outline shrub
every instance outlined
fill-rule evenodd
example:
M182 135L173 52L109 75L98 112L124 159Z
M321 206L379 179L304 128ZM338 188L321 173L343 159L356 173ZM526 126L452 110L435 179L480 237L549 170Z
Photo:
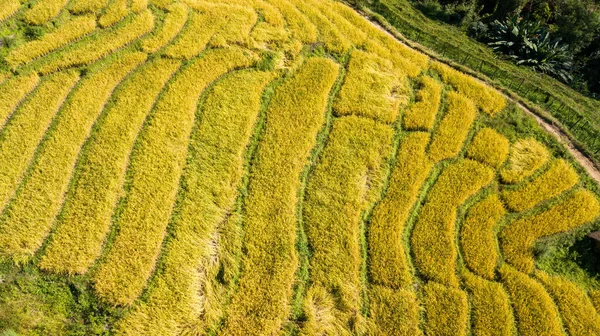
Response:
M335 120L326 145L307 183L305 199L303 205L303 219L310 248L310 275L311 287L321 287L344 304L332 312L342 325L348 325L358 312L360 307L360 277L361 255L360 251L362 215L381 192L384 176L383 166L392 148L393 128L369 119L350 116Z
M164 23L160 30L142 41L142 49L147 52L154 53L174 39L181 31L185 25L187 21L189 13L188 8L184 5L180 3L176 3L167 7L168 11L169 11L165 18Z
M429 141L429 134L420 132L410 134L402 140L397 156L396 165L393 170L385 197L374 209L368 229L369 263L369 275L372 283L389 287L396 289L410 285L413 281L406 258L406 253L404 245L404 225L409 216L410 211L417 199L422 186L431 171L432 165L425 153L425 149Z
M560 311L563 322L569 334L574 335L596 335L600 334L600 317L597 313L591 301L584 291L575 284L562 277L556 276L551 276L541 271L536 271L536 276L543 284L554 299Z
M510 144L507 138L490 128L487 127L480 130L475 136L472 142L469 146L466 154L469 158L473 159L497 169L504 163L509 153Z
M425 334L430 335L455 335L457 336L466 335L467 331L468 307L467 296L465 292L459 289L445 286L435 282L428 282L424 287L424 293L425 323Z
M513 335L513 327L515 322L512 313L509 297L501 284L483 279L467 271L463 271L462 277L470 294L470 302L472 311L471 320L472 326L471 331L473 335L490 336L509 336Z
M400 106L408 103L406 78L395 74L392 63L372 54L358 50L352 52L344 83L334 104L334 110L337 116L354 115L369 117L385 123L393 123L397 118Z
M434 162L438 162L442 160L452 158L459 154L468 135L472 124L476 118L477 112L473 103L461 94L453 92L449 92L447 96L448 106L447 111L433 135L429 149L429 157Z
M500 172L500 176L503 182L511 184L517 183L530 176L547 162L550 154L544 146L536 140L532 138L521 139L512 145L509 156L508 163Z
M523 272L529 273L533 270L534 264L532 252L535 242L539 238L563 232L570 230L591 221L597 217L600 211L600 205L594 195L590 192L586 190L580 190L565 198L549 209L543 212L525 217L514 221L505 227L500 234L500 239L502 251L507 262Z
M505 190L501 195L509 208L514 211L519 212L525 211L533 207L543 201L559 195L573 186L578 183L579 179L577 173L567 161L561 159L553 162L548 170L534 180L516 189Z
M310 152L315 145L317 134L325 121L325 111L330 91L340 70L332 60L314 57L307 59L297 72L276 89L267 112L269 118L260 140L249 186L250 191L245 200L245 244L246 252L242 263L244 271L239 281L239 290L233 297L222 332L227 335L268 334L278 331L289 312L287 300L291 295L294 276L298 262L295 254L296 228L297 191L300 187L300 176Z
M511 298L517 323L517 328L520 335L530 336L543 335L563 335L560 317L556 307L550 296L546 292L541 284L540 284L526 275L514 269L507 265L500 266L500 274L505 287Z
M419 81L421 88L416 94L416 102L405 111L403 117L403 127L409 130L429 131L433 128L440 105L441 101L442 85L432 78L428 76L423 76Z
M206 87L219 77L235 68L248 67L252 61L244 50L234 48L213 50L180 71L169 84L156 103L151 115L138 136L137 145L132 152L128 169L130 179L126 185L127 192L117 222L118 232L106 257L94 277L95 288L99 296L114 304L129 305L140 295L155 266L171 215L173 205L179 186L180 177L185 164L189 138L193 127L199 98Z
M431 67L441 75L444 81L450 84L459 92L471 99L481 110L490 115L493 115L501 111L506 105L506 98L499 92L476 79L451 68L448 66L438 62L434 62Z
M7 231L11 232L14 240L21 241L23 260L31 256L41 246L51 229L64 197L80 150L89 133L96 118L102 111L114 88L130 70L146 60L146 54L134 53L125 56L89 77L82 80L72 93L53 122L53 127L45 134L43 142L37 148L35 157L29 165L28 173L7 208L8 217L4 221Z
M118 88L102 116L97 123L96 130L86 142L85 149L78 160L70 191L67 195L61 212L57 218L56 229L40 263L41 268L59 273L78 274L86 273L88 269L100 255L106 235L110 227L114 209L121 194L130 153L140 130L159 93L180 64L171 60L156 59L146 64L131 75Z
M34 59L41 57L50 52L66 45L78 39L95 30L96 26L95 16L82 16L74 19L61 26L54 31L45 35L39 40L32 41L18 47L10 52L5 60L14 68L27 63Z
M496 240L496 228L499 222L506 212L502 203L495 193L477 203L470 208L462 227L460 238L461 245L464 259L468 268L478 275L493 280L495 275L495 270L499 260L498 246Z
M211 264L211 258L218 252L206 247L212 245L219 227L231 213L242 178L245 151L259 113L263 88L272 77L272 73L252 71L239 71L232 74L217 83L208 93L202 108L202 120L192 134L187 164L182 180L187 190L181 193L177 218L173 224L174 235L165 245L161 270L155 277L147 297L141 305L135 307L118 325L119 333L132 335L149 334L174 335L185 327L199 323L194 319L214 315L209 306L202 304L201 296L206 297L211 295L203 285ZM199 287L203 289L198 296Z
M492 181L494 174L492 170L474 161L468 160L460 160L444 169L429 193L415 225L411 239L411 246L413 250L415 265L425 279L436 281L449 286L457 286L456 269L457 252L455 242L455 229L457 208L471 196Z
M23 177L39 143L48 127L69 93L79 78L76 73L70 71L56 74L43 81L28 100L17 109L3 130L0 139L0 197L0 205L5 205L14 194ZM8 209L0 215L0 255L11 257L15 261L19 262L27 260L35 251L37 241L36 228L34 224L32 228L33 233L28 230L23 232L21 227L10 225L13 213Z

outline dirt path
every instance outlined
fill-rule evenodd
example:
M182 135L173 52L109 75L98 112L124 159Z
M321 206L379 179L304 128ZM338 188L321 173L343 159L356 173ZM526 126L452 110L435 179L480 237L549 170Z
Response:
M569 137L557 126L548 122L519 102L501 92L507 100L514 102L519 108L527 114L533 117L537 122L541 126L548 132L554 136L558 141L564 145L571 154L586 171L592 179L594 179L600 186L600 171L592 161L585 155L577 149ZM436 54L434 52L428 51L429 49L413 41L406 39L400 32L396 31L393 33L389 31L378 23L377 22L373 22L367 14L359 12L364 17L374 26L388 34L401 43L412 49L414 49L425 54L435 60L446 64L454 68L459 71L454 65L443 60ZM493 85L479 78L472 77L484 83L493 87Z

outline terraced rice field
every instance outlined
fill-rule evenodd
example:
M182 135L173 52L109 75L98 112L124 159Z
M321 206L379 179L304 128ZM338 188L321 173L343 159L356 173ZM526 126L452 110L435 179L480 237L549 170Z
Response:
M502 120L523 113L492 88L401 44L342 3L326 0L39 0L23 5L17 0L0 0L0 27L10 27L22 21L48 30L40 38L7 47L5 65L8 71L0 72L0 256L2 262L41 270L41 274L88 284L99 305L113 307L119 312L99 334L136 335L600 335L600 316L594 307L595 289L537 267L535 246L541 239L591 228L600 214L598 196L578 165L539 138L519 132ZM53 329L39 329L34 321L23 327L7 325L19 334L44 334Z

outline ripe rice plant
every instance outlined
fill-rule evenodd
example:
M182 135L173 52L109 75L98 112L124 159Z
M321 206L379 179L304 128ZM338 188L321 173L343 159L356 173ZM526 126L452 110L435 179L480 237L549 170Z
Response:
M505 190L502 194L502 198L506 203L508 208L516 212L523 212L535 206L543 201L559 195L579 182L578 175L571 165L565 160L560 159L553 162L548 170L534 180L518 187L518 189L514 189Z
M383 165L392 146L393 128L369 119L350 116L335 120L325 148L307 183L303 216L309 245L311 249L310 262L310 272L311 290L323 291L325 295L331 295L333 300L344 302L343 309L333 309L334 323L343 326L349 326L351 320L355 320L360 309L360 272L361 258L360 251L361 231L361 213L366 210L380 193L384 176ZM317 332L308 326L304 330L308 335ZM317 322L308 320L307 326ZM321 327L323 323L315 323Z
M320 10L321 14L325 16L329 20L333 26L337 27L340 32L352 45L357 46L361 46L367 41L368 37L366 33L359 29L355 29L353 25L342 16L335 12L330 10L331 1L324 1L306 0L305 3L316 8Z
M287 24L287 27L293 37L302 43L312 43L317 41L317 29L315 25L293 5L287 0L265 0L269 3L276 7L282 14Z
M425 319L424 330L426 335L452 335L461 336L467 334L468 304L466 293L462 290L456 288L448 287L442 284L434 282L428 282L424 287L424 296L423 300L425 311Z
M250 184L250 191L245 200L245 245L246 253L243 259L243 273L239 281L240 286L232 301L223 331L227 335L268 334L278 331L289 312L288 299L292 293L292 285L298 261L295 251L297 191L299 187L299 177L311 150L315 144L317 134L325 120L325 111L329 93L338 75L339 67L332 60L321 58L309 58L294 75L277 88L267 111L268 119L258 147Z
M374 209L368 229L369 263L368 261L370 281L375 284L397 289L409 286L413 280L406 258L406 253L403 240L404 228L410 212L419 195L421 187L430 173L432 166L425 153L425 149L429 141L429 134L420 132L410 134L402 140L397 156L396 165L393 170L385 197Z
M19 9L21 5L19 0L0 0L0 23L1 23L9 18L15 14Z
M129 305L140 295L155 266L178 189L180 176L185 164L188 142L194 122L199 98L206 87L220 76L234 69L249 66L252 60L245 50L233 48L210 51L190 65L183 68L166 87L136 140L137 144L131 155L128 170L130 175L126 188L127 194L123 203L123 207L116 223L118 232L106 258L94 276L95 288L100 296L113 304Z
M148 7L148 0L131 0L131 2L129 6L129 9L135 13L139 13L140 12Z
M104 30L97 34L93 35L89 38L60 51L58 53L49 55L48 58L44 58L40 64L36 67L41 74L48 74L58 70L70 67L90 64L109 54L114 52L137 39L152 30L154 23L154 17L148 9L139 14L125 19L116 27L112 29Z
M446 65L439 62L433 62L431 68L435 70L440 74L444 81L451 85L459 92L465 95L476 104L479 109L492 116L504 109L506 105L506 99L501 93L486 85L478 80L453 69Z
M71 0L68 7L69 11L74 14L95 13L99 12L103 8L104 8L108 0Z
M210 91L202 108L202 118L192 135L188 164L184 171L183 183L188 186L180 202L177 219L173 225L174 235L167 245L163 259L164 263L147 299L119 323L119 334L134 335L157 333L164 335L177 335L188 326L196 322L192 317L198 318L212 314L208 310L201 311L202 301L198 293L210 262L211 254L215 252L207 248L218 227L226 218L231 211L237 194L237 188L241 181L243 170L244 152L259 113L263 86L274 76L270 73L251 71L240 71L232 74L221 81Z
M393 123L397 118L400 106L405 105L408 101L407 93L408 89L405 77L395 72L392 63L373 54L366 53L356 49L351 55L344 83L334 104L334 111L337 116L355 115L369 117L385 123Z
M472 334L486 336L510 336L514 334L513 330L515 325L509 298L501 284L483 279L465 270L462 273L462 277L470 294Z
M98 21L99 25L104 28L109 27L120 21L126 17L129 13L127 0L110 0L109 4L104 10Z
M506 212L502 203L496 194L493 194L480 201L471 207L463 224L460 236L460 241L464 259L468 268L478 275L488 279L493 280L495 276L495 270L499 261L498 245L496 241L496 228L499 222Z
M27 260L40 247L47 236L59 210L80 149L89 133L96 118L101 112L116 85L135 67L146 60L146 55L142 53L134 53L125 55L89 77L83 79L73 91L54 121L51 129L47 131L43 141L38 147L36 155L28 170L27 174L7 208L2 221L6 232L10 232L14 241L20 241L19 260Z
M421 87L416 94L416 102L406 110L403 116L403 127L408 130L415 131L430 131L434 125L441 101L442 85L432 78L428 76L422 76L419 81Z
M532 252L536 240L545 236L551 235L567 231L589 222L597 218L600 213L600 205L596 197L590 192L586 190L578 190L547 210L540 213L528 216L508 224L500 233L500 246L506 261L520 271L530 273L534 267L534 263Z
M369 291L369 307L371 316L371 322L374 326L369 330L372 335L380 336L397 335L415 336L422 335L419 325L419 304L416 295L412 290L404 289L395 289L382 286L373 286Z
M494 130L486 127L480 130L475 136L466 153L467 157L485 164L497 169L504 163L509 153L510 145L508 139Z
M517 328L520 335L528 336L543 335L563 335L561 320L559 316L557 308L551 298L540 283L520 272L505 264L500 267L500 274L505 287L511 298L512 305L515 312L515 319L517 322Z
M63 102L79 78L77 74L69 71L56 74L43 81L30 98L22 105L16 111L0 134L0 204L3 208L14 193L22 179L28 165L31 161L37 146ZM20 228L6 224L12 219L12 213L9 208L0 215L0 255L10 257L17 262L22 261L33 253L30 239L36 240L29 232L19 233Z
M15 68L47 54L52 51L64 46L88 34L96 29L96 21L94 16L82 16L74 19L66 23L50 33L44 35L41 39L32 41L13 49L6 58L11 67Z
M600 334L600 316L595 309L590 299L583 290L574 283L562 277L549 275L541 271L536 271L535 275L546 288L555 301L560 311L563 322L569 334L574 335L596 335Z
M511 147L507 165L500 171L501 180L505 183L512 184L517 183L530 176L545 164L549 159L549 153L545 146L534 139L530 138L526 139L522 139L514 143Z
M449 166L442 172L429 194L416 222L411 239L411 246L413 251L415 264L424 278L430 280L438 282L447 286L457 286L456 267L457 253L455 243L456 209L471 196L490 183L495 173L489 168L477 162L463 159Z
M8 119L15 110L19 104L36 86L39 83L40 79L37 74L30 74L10 78L0 85L0 132Z
M142 49L147 52L154 53L166 45L176 37L180 33L187 21L189 15L189 11L187 7L180 3L176 3L167 7L168 13L165 18L164 23L160 30L142 41Z
M157 59L146 64L135 72L120 85L85 145L85 149L78 161L72 185L77 186L68 193L56 225L56 229L40 263L42 269L71 274L85 274L89 268L100 255L106 235L109 230L115 206L121 194L130 153L138 133L156 98L167 81L179 67L179 62Z
M36 25L40 25L44 24L52 19L58 15L68 2L68 0L40 0L33 5L30 9L26 11L24 16L24 20L28 23Z
M322 14L320 10L306 3L302 0L289 0L299 10L312 22L316 28L319 36L319 41L323 43L328 50L334 53L342 54L347 52L350 48L352 44L339 30L339 29ZM285 0L278 0L283 1Z
M464 96L455 92L449 92L447 95L448 107L446 113L440 122L432 137L431 143L429 147L429 156L432 161L436 162L455 157L461 150L477 114L474 104Z

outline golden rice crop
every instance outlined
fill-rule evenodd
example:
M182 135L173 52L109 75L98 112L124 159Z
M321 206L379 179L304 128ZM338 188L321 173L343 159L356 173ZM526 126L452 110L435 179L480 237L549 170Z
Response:
M486 127L478 131L468 148L466 153L467 157L478 161L497 169L504 163L509 153L510 144L507 138L490 128Z
M92 16L77 17L61 26L49 33L44 35L41 39L32 41L13 49L6 57L6 61L14 68L27 63L52 51L68 44L95 30L96 26L96 18Z
M40 25L44 24L52 19L58 15L68 2L68 0L40 0L33 5L30 9L25 12L24 16L24 20L28 23L36 25Z
M192 135L188 164L185 169L183 180L187 187L182 199L177 219L174 225L174 238L168 243L163 256L164 264L147 298L119 323L119 333L135 335L154 333L165 335L178 335L184 326L193 324L190 318L209 314L206 310L202 312L202 302L198 292L210 263L211 250L207 249L219 224L223 222L232 209L243 172L244 151L249 140L260 108L263 87L272 78L274 74L254 71L245 71L232 74L220 82L210 91L202 108L202 120Z
M374 209L368 229L369 263L369 276L372 283L389 287L396 289L409 286L413 280L407 262L403 238L405 223L423 185L431 170L432 165L424 152L429 141L429 133L410 133L402 141L397 156L396 165L393 170L385 197Z
M506 105L506 99L501 93L476 79L460 72L446 65L439 62L433 62L431 68L437 71L442 77L444 81L450 84L459 92L467 96L470 100L474 101L478 108L490 115L493 115L503 110Z
M462 277L469 291L472 315L471 316L471 331L473 335L490 336L509 336L513 335L514 319L508 296L501 284L483 279L467 271L463 271Z
M131 0L130 7L129 7L131 11L135 12L133 13L138 13L147 8L148 4L148 0Z
M312 43L317 41L317 29L313 23L287 0L265 0L269 3L276 7L282 14L287 24L287 28L295 39L296 39L303 43Z
M79 151L90 131L93 124L115 87L128 72L133 68L146 60L146 55L141 52L125 55L113 63L106 66L102 70L82 80L72 93L55 120L52 128L47 133L44 140L38 148L35 160L31 164L28 176L20 186L7 209L8 216L3 220L6 232L10 232L13 241L20 241L19 259L26 260L40 247L47 236L61 204L76 162Z
M334 25L347 40L355 46L362 46L368 38L367 34L363 30L357 29L348 21L345 18L334 11L331 10L331 5L332 1L314 0L304 0L309 5L319 9L322 14Z
M415 264L424 278L442 283L448 286L457 286L456 269L457 254L455 242L456 209L470 197L492 181L494 173L491 169L475 161L462 159L444 169L429 193L415 225L411 239L411 246L413 250Z
M369 291L369 300L370 316L374 325L371 335L380 336L417 336L422 334L419 325L419 306L417 298L413 291L405 289L394 289L381 286L372 286Z
M464 259L468 268L475 273L490 280L495 278L495 270L499 260L498 248L496 240L496 233L495 229L499 222L506 212L502 203L495 193L478 202L470 208L462 227L460 239Z
M3 130L0 139L0 205L4 206L14 193L22 179L40 141L66 97L79 78L75 72L68 71L56 74L43 81L32 95L14 114L9 122ZM0 255L13 257L14 261L21 261L34 253L31 239L36 240L33 232L19 232L20 228L5 224L13 218L13 214L10 208L0 216Z
M91 13L95 13L100 11L106 4L108 0L71 0L69 7L69 11L75 14Z
M128 0L111 0L108 6L104 10L103 14L99 17L98 22L100 26L104 28L109 27L125 18L129 14L128 5Z
M95 287L98 294L106 300L115 304L129 305L140 295L154 268L171 214L172 207L178 190L180 176L186 161L187 145L194 121L199 97L206 87L217 78L233 69L248 66L252 60L244 50L234 48L209 51L201 58L181 70L169 84L157 102L155 108L138 136L137 145L131 156L128 169L131 177L123 208L117 222L118 232L105 260L94 277Z
M226 335L269 334L278 331L289 312L287 301L291 294L295 271L298 263L295 251L297 191L300 186L299 176L316 141L316 136L325 120L325 111L329 93L337 77L339 70L338 65L327 58L309 58L294 75L277 88L267 111L268 119L256 153L256 160L250 182L250 190L245 202L245 245L246 253L243 259L243 273L240 279L240 288L233 298L223 331Z
M429 148L429 155L431 160L435 162L454 157L460 152L467 137L472 124L477 114L476 108L472 102L464 96L459 93L453 92L447 94L448 107L446 112L432 138Z
M549 335L563 335L561 321L556 307L551 298L540 283L520 272L505 264L500 267L500 274L506 289L509 294L515 314L515 318L517 322L517 328L520 335L528 336Z
M550 155L546 147L533 138L529 138L525 139L520 139L511 146L508 163L500 172L500 176L503 182L511 184L517 183L530 176L548 161Z
M337 116L351 115L366 116L387 123L393 123L397 119L400 105L408 103L406 78L396 74L390 62L375 55L358 50L352 52L348 67L348 72L334 105L334 110Z
M143 40L141 46L144 51L152 53L157 51L161 48L166 45L180 33L187 21L188 17L188 8L184 5L180 3L176 3L167 7L168 13L165 18L164 23L160 30L154 34Z
M10 78L0 85L0 130L1 130L12 113L14 113L15 109L19 104L36 86L39 83L40 79L37 74L33 74L23 75Z
M598 290L591 290L588 294L590 299L596 310L596 311L600 311L600 291Z
M56 225L56 229L40 263L43 269L72 274L85 273L100 255L105 237L109 230L114 208L121 195L129 156L138 133L157 96L167 81L179 66L179 62L160 59L156 59L141 67L119 86L106 110L86 144L85 151L78 161L72 184L76 186L67 196Z
M122 21L124 22L113 29L105 30L85 40L75 44L47 58L37 67L39 72L43 74L47 74L64 68L89 64L121 48L147 33L151 31L154 25L154 17L148 9L138 14Z
M424 297L423 301L425 310L425 319L424 330L426 335L450 335L457 336L466 335L467 331L468 307L467 296L464 291L456 288L452 288L436 282L428 282L424 287Z
M166 55L173 58L178 58L189 59L197 55L203 51L209 43L213 46L223 46L229 43L240 42L248 36L249 32L257 18L255 12L247 8L235 5L216 4L206 3L200 3L198 4L190 4L196 9L202 12L192 11L188 23L177 37L165 50Z
M304 0L289 0L299 10L313 23L317 30L319 38L318 40L324 44L326 48L332 52L341 54L347 52L353 44L343 35L335 25L331 22L315 7L304 2Z
M392 148L393 128L369 119L355 116L349 116L335 120L325 148L319 161L308 180L303 208L303 219L309 244L311 248L310 265L310 275L311 287L320 287L341 302L343 307L333 310L334 317L347 327L351 320L356 318L360 307L360 267L361 213L366 210L380 192L384 176L383 164ZM308 328L304 331L309 334L315 333Z
M501 194L509 209L518 212L522 212L531 208L543 201L558 195L577 184L579 180L577 173L567 161L560 159L553 162L548 170L534 180L525 184L517 189L512 189L506 190Z
M531 215L508 224L500 233L500 244L504 257L508 263L512 265L522 272L530 273L534 267L534 262L532 252L536 240L542 237L567 231L574 228L591 221L597 217L600 212L600 205L594 195L590 192L586 190L580 190L567 197L549 209L538 214Z
M600 316L596 311L590 299L585 292L574 283L560 276L551 276L541 271L536 271L536 276L543 284L554 299L558 307L561 314L562 320L565 325L566 329L570 335L600 335Z
M21 5L19 0L0 0L0 23L1 23L12 16L13 15L18 11Z
M419 80L421 87L415 96L416 100L404 113L403 118L403 127L408 130L412 130L429 131L433 128L440 104L442 91L442 85L431 77L427 76L423 76Z

